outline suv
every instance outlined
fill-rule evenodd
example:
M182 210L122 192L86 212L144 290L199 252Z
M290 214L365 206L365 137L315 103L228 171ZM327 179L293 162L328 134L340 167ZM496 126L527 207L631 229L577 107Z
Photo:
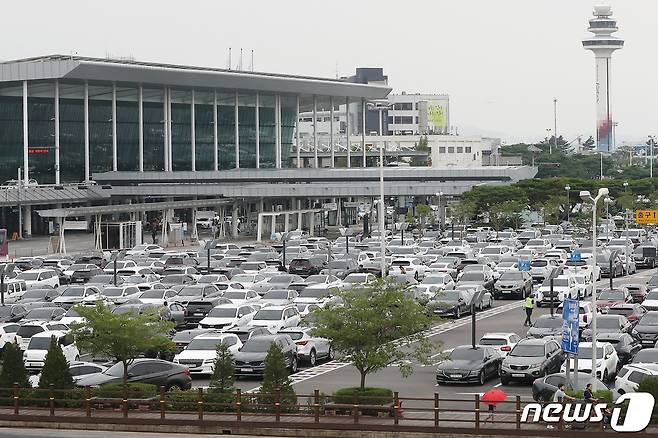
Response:
M615 394L622 395L631 392L635 392L643 380L649 377L658 377L658 364L645 363L641 364L629 364L622 367L619 371L615 380L613 399Z
M278 334L289 335L297 346L297 354L298 360L307 362L312 367L316 365L318 359L333 359L334 355L329 340L325 338L316 337L313 333L313 328L309 327L296 327L292 328L286 328L278 332Z
M523 339L516 344L512 350L503 360L500 371L501 380L502 384L507 385L512 380L524 380L533 379L559 370L565 358L559 345L555 340L543 339Z
M235 369L234 374L237 376L245 376L262 375L265 370L265 359L272 343L276 343L282 351L287 368L293 373L297 372L297 346L288 335L277 334L255 337L247 340L239 351L234 356L234 365Z
M287 271L291 274L295 274L299 275L303 277L307 277L311 275L315 275L319 274L323 270L327 263L320 258L294 258L290 263Z
M29 371L37 371L42 369L53 338L59 343L65 358L68 363L72 363L79 360L80 352L73 342L72 338L63 331L45 331L31 336L28 346L24 353L25 368Z
M135 359L128 367L128 383L146 383L164 387L166 391L183 390L187 390L191 389L191 379L189 369L184 366L163 360L155 359ZM88 375L75 382L78 387L91 386L95 387L108 383L121 383L124 374L123 363L119 362L102 373Z
M257 312L249 323L250 326L265 327L273 332L289 327L297 327L302 319L296 306L292 305L288 305L286 306L268 306L264 307Z
M21 280L25 281L26 287L28 289L48 287L56 288L60 286L59 276L57 274L54 269L31 269L31 270L22 272L16 276L17 280Z
M199 335L193 338L185 348L173 358L173 362L179 364L189 367L192 374L212 374L215 361L217 354L217 345L222 344L227 346L231 354L237 353L243 344L235 334L221 333L212 332Z

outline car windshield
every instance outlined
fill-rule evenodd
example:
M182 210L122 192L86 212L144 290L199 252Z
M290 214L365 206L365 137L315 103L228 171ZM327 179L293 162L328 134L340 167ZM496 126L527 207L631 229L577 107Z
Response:
M105 288L102 292L102 296L103 295L107 297L119 297L123 295L123 289L121 288L107 287L109 288Z
M534 260L531 262L531 266L534 267L546 267L548 264L549 263L545 260Z
M122 377L124 373L123 364L122 362L119 362L114 365L103 372L103 374L105 374L114 377Z
M646 326L654 326L658 325L658 314L652 313L646 313L641 319L639 323L639 325Z
M54 310L51 308L45 308L47 309L34 309L28 312L26 316L25 315L25 319L50 319Z
M33 325L25 325L20 327L16 333L20 337L25 339L30 338L35 334L45 331L42 327Z
M270 291L266 293L263 297L263 299L287 299L288 297L288 291L284 290L273 290L275 291Z
M117 307L112 310L112 313L117 314L124 314L132 312L136 314L139 314L139 307L134 305L124 305L126 306L121 306Z
M61 296L64 297L83 297L84 295L85 290L84 288L74 287L69 287L71 288L67 288Z
M49 350L51 342L51 337L47 337L32 337L28 345L28 350Z
M481 254L486 255L497 255L501 253L502 252L501 248L489 247L482 249Z
M591 359L592 357L592 347L589 347L579 346L578 351L578 358L581 359ZM596 351L596 357L600 359L601 358L603 357L603 348L597 346Z
M569 279L567 278L555 278L554 277L553 282L554 287L569 287ZM550 280L548 280L548 284L550 287Z
M521 357L540 357L544 356L544 344L517 344L512 350L509 354L510 356Z
M80 317L79 313L73 308L71 308L66 312L65 316L68 317Z
M73 264L67 268L67 270L74 271L83 269L87 269L87 265L83 264Z
M510 271L506 271L508 272L504 272L499 278L499 281L519 281L523 280L523 274L520 272Z
M203 288L197 287L184 287L179 291L178 296L201 296L202 294Z
M285 275L280 275L282 276L277 276L271 277L268 281L268 283L279 284L287 284L293 281L293 277Z
M614 300L623 301L625 298L624 294L622 291L614 290L606 290L608 291L603 291L599 294L598 299L603 300Z
M474 348L455 348L450 354L450 360L462 360L471 361L482 360L484 356L484 349L480 348L472 349Z
M208 317L221 318L232 318L236 316L237 308L214 308L208 313Z
M550 318L541 318L537 319L533 325L533 327L538 328L557 328L561 327L563 322L561 318L552 318L548 317Z
M479 272L465 272L459 280L461 282L473 281L476 282L484 282L485 280L485 276L483 273Z
M327 281L327 276L325 275L312 275L308 277L307 276L306 282L309 283L323 283Z
M614 306L609 309L608 314L613 315L620 315L627 316L633 313L633 307Z
M654 292L649 292L645 297L645 301L650 300L658 300L658 291L652 291Z
M216 339L196 338L191 341L186 348L186 350L216 350L217 346L221 343L221 339Z
M24 293L21 298L22 300L29 299L37 299L45 297L47 291L43 290L31 290Z
M254 315L253 320L270 320L272 321L277 320L281 320L283 310L271 309L264 308L260 310Z
M544 244L544 242L542 240L538 239L532 239L527 242L526 246L543 246Z
M246 342L240 351L242 352L257 353L267 353L273 341L270 339L260 339L257 337L251 339Z
M425 278L424 278L422 282L424 284L443 284L443 277L439 277L429 276Z
M138 274L132 275L131 275L123 281L126 283L138 284L141 283L148 281L144 276Z
M507 341L505 339L495 338L482 338L479 343L479 344L484 345L498 346L507 345Z
M246 299L246 292L234 291L226 291L223 296L228 299L231 300L231 299L242 300Z
M252 263L244 262L240 265L240 269L247 270L257 270L261 269L261 264L259 263Z
M163 298L164 290L148 290L143 293L138 297L141 299L161 299Z
M254 282L255 280L255 275L245 274L240 274L233 276L230 281L239 282Z
M600 329L619 329L620 325L618 317L616 317L608 318L599 316L597 319L597 328Z
M329 291L325 289L307 289L309 288L302 290L300 294L299 293L299 298L324 298L329 296Z
M18 274L16 278L21 280L28 281L34 281L38 279L39 273L33 272L22 272Z
M445 292L441 292L436 295L436 300L441 301L457 301L461 296L459 292L457 291L443 291Z

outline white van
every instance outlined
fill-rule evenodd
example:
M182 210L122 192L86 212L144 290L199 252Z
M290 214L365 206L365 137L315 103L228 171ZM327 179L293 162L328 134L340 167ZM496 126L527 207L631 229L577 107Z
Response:
M18 280L23 280L26 284L27 289L36 289L46 287L58 288L60 285L59 277L55 271L51 269L32 269L20 273L17 277Z
M12 302L16 300L22 296L27 290L27 283L23 280L13 279L5 282L5 298Z
M50 347L53 336L60 345L68 364L79 360L80 354L71 337L66 335L65 331L48 330L34 335L30 339L29 343L24 353L24 358L25 366L28 371L39 371L43 368L46 356Z

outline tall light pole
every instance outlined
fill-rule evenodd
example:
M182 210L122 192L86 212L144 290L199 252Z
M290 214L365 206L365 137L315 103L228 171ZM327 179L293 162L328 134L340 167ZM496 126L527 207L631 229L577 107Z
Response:
M592 248L592 261L593 273L596 272L597 247L596 232L596 224L597 202L603 197L607 197L609 192L608 188L600 188L597 197L593 199L589 191L581 191L580 196L583 201L588 201L592 202L592 235L593 239ZM596 356L596 345L597 333L596 335L597 323L596 292L593 292L591 298L591 303L593 311L591 324L592 336L592 360L591 369L592 377L596 378L597 361Z
M386 267L385 250L386 246L385 235L385 214L384 191L384 159L383 152L384 144L380 144L379 155L380 160L379 173L380 184L379 211L380 244L381 260L381 276L383 279L386 275Z
M444 225L444 212L442 209L442 202L443 192L441 191L434 194L438 197L438 204L439 218L440 230L443 231Z
M571 209L570 204L570 190L571 188L568 184L567 186L566 184L565 189L567 193L567 222L570 223L570 213Z
M606 240L610 241L609 240L610 217L609 210L609 206L613 201L611 198L607 197L604 200L605 205L606 209Z
M653 157L654 151L655 139L653 135L650 135L649 138L650 158L650 178L653 178L653 161L654 161Z
M554 108L554 132L553 130L554 136L554 142L556 152L557 150L557 98L553 98ZM552 149L549 149L549 153L552 154Z

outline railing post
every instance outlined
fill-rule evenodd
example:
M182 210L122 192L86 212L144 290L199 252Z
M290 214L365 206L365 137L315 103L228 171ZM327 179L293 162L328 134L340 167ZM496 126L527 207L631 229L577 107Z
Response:
M435 427L439 427L439 414L440 416L439 407L439 401L440 403L439 395L438 393L434 393L434 423Z
M521 427L521 398L518 394L516 397L516 429L520 429Z
M354 419L354 423L358 423L359 421L359 411L358 398L358 394L356 391L353 395L353 407L352 412Z
M475 394L475 428L479 430L480 424L480 407L479 409L480 403L480 396L479 394Z
M165 418L165 390L164 386L160 386L159 397L159 406L161 420Z
M241 420L242 414L241 409L242 405L241 398L241 389L237 387L236 392L236 400L235 404L236 406L236 411L237 421L240 422Z
M394 424L397 425L399 424L399 409L400 407L399 402L400 404L399 398L399 394L396 390L394 393L394 400L393 404L394 412Z
M123 411L123 418L127 418L128 416L128 394L127 385L123 385L122 405Z
M19 390L18 383L14 383L13 388L14 408L14 414L17 415L19 414Z
M89 386L85 386L85 391L84 393L85 401L86 417L91 417L91 391Z
M314 393L314 421L315 423L319 423L320 405L319 394L319 390L315 388Z
M54 386L51 382L49 385L49 389L48 396L49 400L50 416L54 416L55 412L54 399Z
M197 402L198 412L198 418L199 420L203 420L204 408L203 394L203 390L202 388L198 388Z
M277 388L275 398L275 420L276 422L280 422L281 407L281 392L280 388Z

